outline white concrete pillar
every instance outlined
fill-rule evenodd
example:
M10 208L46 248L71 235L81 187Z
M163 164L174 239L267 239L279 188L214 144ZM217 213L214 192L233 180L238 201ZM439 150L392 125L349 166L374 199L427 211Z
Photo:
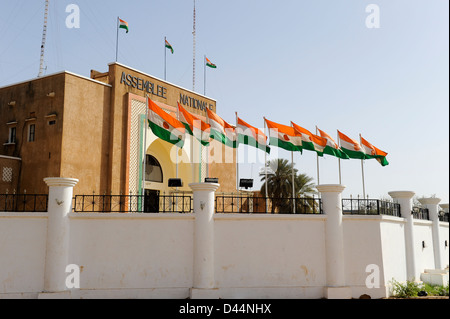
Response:
M441 199L437 198L420 198L419 201L424 207L428 209L429 213L430 220L432 221L432 230L433 246L435 265L435 269L443 269L443 263L441 255L440 244L441 243L439 231L439 210L438 205Z
M346 287L345 272L344 242L342 216L342 202L341 193L346 187L342 185L331 184L329 185L319 185L315 188L321 193L322 206L324 212L327 216L325 229L326 263L327 286L325 289L325 297L329 299L338 299L351 298L351 287Z
M414 242L414 221L412 213L412 199L415 193L411 191L392 191L387 193L392 197L394 201L400 204L400 209L401 217L406 218L405 235L406 263L407 280L413 281L414 280L419 280L420 273L417 270L415 259Z
M73 188L79 180L71 178L45 178L44 181L49 187L48 208L47 238L45 264L44 283L44 292L62 292L67 290L66 283L66 268L68 264L69 250L69 226L68 215L72 209Z
M193 202L195 218L194 235L194 266L193 289L211 289L215 287L214 266L214 221L215 199L215 192L220 185L216 183L192 183L188 186L193 190Z

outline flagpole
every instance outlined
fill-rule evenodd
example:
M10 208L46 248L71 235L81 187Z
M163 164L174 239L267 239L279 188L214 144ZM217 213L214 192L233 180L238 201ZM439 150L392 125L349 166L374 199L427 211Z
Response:
M178 156L179 150L177 147L176 160L176 178L178 178ZM177 106L177 111L176 113L177 119L179 122L179 109ZM176 189L178 190L178 186ZM178 100L177 103L179 102Z
M295 181L294 164L294 153L295 152L291 151L291 162L292 180L292 185L293 203L293 212L295 215L296 211L296 204L295 187ZM293 126L291 121L291 127Z
M191 151L190 158L191 156L191 161L192 179L192 183L195 183L195 174L194 157L194 135L193 137L194 132L192 131L192 135L190 135L191 141L191 146L190 144ZM191 129L193 130L193 128Z
M212 141L210 138L210 142L207 147L206 160L206 177L209 178L209 148ZM209 124L210 124L209 121L208 112L206 112L206 123Z
M206 56L204 56L204 94L206 97Z
M239 178L239 171L238 152L239 146L238 129L238 114L239 113L235 112L236 116L236 135L237 139L236 156L236 183L237 197L238 213L240 210L240 201Z
M364 167L363 169L364 163L364 159L361 159L361 165L362 173L362 177L363 193L363 199L365 199L365 189L364 172ZM361 134L359 134L360 136L360 144L362 144L361 138Z
M178 157L179 149L177 145L176 152L176 177L178 180ZM177 185L176 190L177 195L176 198L176 206L178 210L178 193L179 189ZM177 108L176 117L179 122L179 110L178 105L179 101L177 101Z
M148 103L148 95L146 95L146 108L144 124L144 150L143 155L144 153L143 166L143 175L142 180L143 178L142 189L142 195L146 196L145 195L145 184L146 178L145 180L146 172L146 157L147 137L147 129L148 123L147 125L148 117L148 108L149 110Z
M237 112L235 112L236 118L236 136L237 140L236 155L236 190L239 194L239 169L238 154L239 142L237 134L238 122L238 116Z
M166 37L164 37L164 79L166 82L166 54L167 50L166 45Z
M117 17L117 30L116 45L116 57L115 61L117 62L118 58L118 49L119 33L119 17Z
M266 204L266 213L268 213L268 186L267 169L267 151L264 152L265 156L265 161L264 165L265 169L265 186ZM266 130L266 122L264 117L264 133L267 137Z
M317 169L317 184L320 185L319 172L319 158L318 153L316 153L316 157ZM318 129L316 124L316 135L318 135Z
M198 141L199 145L199 183L201 183L201 170L203 157L202 156L202 151L203 145L201 143L202 135L202 131L200 131L200 140Z
M341 160L342 159L338 158L339 174L339 182L340 186L342 184L341 179ZM340 149L340 142L339 133L337 129L337 133L338 139L337 137L338 141L338 145Z

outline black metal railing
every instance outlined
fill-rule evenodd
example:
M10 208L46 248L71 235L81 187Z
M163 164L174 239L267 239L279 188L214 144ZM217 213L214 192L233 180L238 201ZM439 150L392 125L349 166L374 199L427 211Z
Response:
M5 212L47 212L48 206L48 195L44 194L0 194L0 211Z
M429 211L427 208L419 207L416 206L412 208L412 212L413 218L417 219L426 220L430 220L429 215Z
M447 212L439 212L439 221L448 222L449 222L449 213Z
M215 213L258 213L299 214L322 214L322 207L320 198L314 197L309 198L305 197L297 198L284 198L258 197L251 195L241 195L233 194L229 195L221 194L216 194L215 199Z
M376 199L342 199L343 214L348 215L388 215L392 216L401 217L400 208L400 204Z
M108 213L190 213L193 211L192 204L192 196L188 194L154 195L156 196L136 195L108 195L76 195L73 200L73 211L78 213L85 212Z

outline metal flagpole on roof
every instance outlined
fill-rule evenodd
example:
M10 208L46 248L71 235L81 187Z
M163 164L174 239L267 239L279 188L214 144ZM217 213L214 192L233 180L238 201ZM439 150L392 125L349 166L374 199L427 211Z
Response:
M340 157L338 157L338 161L339 173L339 182L340 186L342 184L341 177L341 161ZM337 133L338 145L340 149L340 141L339 132L337 129Z
M238 151L239 147L238 128L238 114L239 113L235 112L236 116L236 130L235 128L237 140L236 153L236 188L238 200L237 205L238 203L238 211L239 213L240 203L240 199L239 194L240 196L239 185L239 170Z
M319 170L319 156L317 152L316 151L316 156L317 172L317 184L320 185ZM318 135L318 129L316 124L316 135Z
M266 213L268 213L268 186L267 169L267 152L265 149L265 165L264 163L265 169L265 187L266 205ZM266 131L266 122L264 117L264 132L265 136L267 136Z
M204 94L206 97L206 54L204 57Z
M239 143L237 133L238 135L238 116L237 112L235 112L236 118L236 127L235 131L237 140L236 155L236 191L239 192L239 168L238 153Z
M145 179L146 173L146 162L147 156L146 158L147 146L147 139L148 119L148 108L149 110L148 104L148 100L149 98L147 94L146 96L146 107L144 123L144 143L143 148L144 146L143 155L143 166L142 187L141 192L142 198L145 198L145 185L146 177ZM143 203L140 204L143 205Z
M209 178L209 148L212 141L210 138L210 142L207 147L206 158L206 177ZM208 113L206 111L206 123L209 124L210 124L209 121Z
M295 215L296 211L296 203L295 186L295 180L294 163L294 153L295 152L291 151L291 162L292 180L292 188L293 206L293 212ZM291 125L292 127L292 123L291 121Z
M365 189L364 172L364 159L361 159L361 164L362 174L362 178L363 194L363 199L366 199L365 194ZM361 134L359 134L360 136L360 143L362 146Z
M116 44L116 57L115 61L117 62L118 58L118 49L119 33L119 26L120 22L119 21L119 17L117 17L117 29Z
M166 82L166 55L167 51L166 44L166 37L164 37L164 79Z

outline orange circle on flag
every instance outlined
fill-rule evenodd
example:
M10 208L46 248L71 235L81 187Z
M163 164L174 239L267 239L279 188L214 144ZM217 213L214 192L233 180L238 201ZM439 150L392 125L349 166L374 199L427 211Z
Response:
M283 138L287 141L289 141L289 139L288 135L284 134Z
M167 131L170 127L169 124L167 122L163 122L163 126Z

